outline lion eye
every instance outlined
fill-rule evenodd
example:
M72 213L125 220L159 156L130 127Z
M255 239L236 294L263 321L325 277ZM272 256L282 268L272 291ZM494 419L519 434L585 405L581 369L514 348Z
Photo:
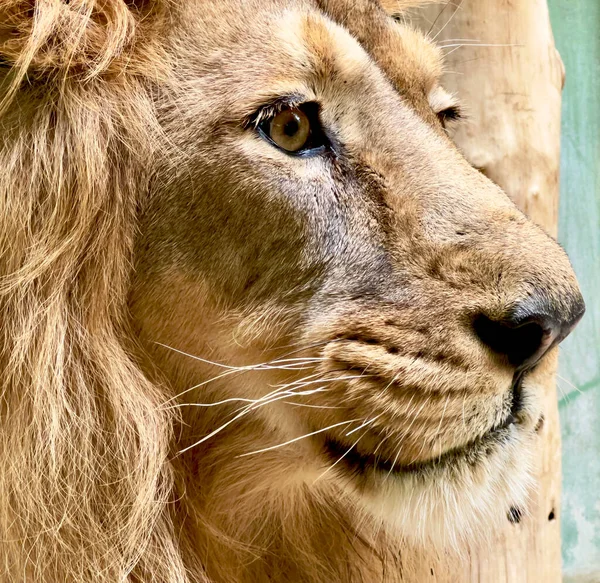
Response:
M282 111L273 117L269 123L268 132L269 138L278 146L284 150L290 152L297 152L303 149L306 145L311 134L311 124L309 118L303 111L298 108L290 108Z
M255 126L261 136L272 144L288 154L302 156L311 156L322 152L331 145L320 123L319 104L315 102L306 102L296 106L288 103L280 102L263 107L249 120L250 124Z
M464 118L463 114L459 105L454 105L436 113L437 117L444 128L447 128L454 123L459 122Z

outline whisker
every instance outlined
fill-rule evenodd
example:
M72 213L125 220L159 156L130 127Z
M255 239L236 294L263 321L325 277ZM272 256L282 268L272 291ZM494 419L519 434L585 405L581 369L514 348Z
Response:
M282 388L286 388L294 386L303 386L312 382L320 382L325 373L318 371L314 373L309 375L306 375L300 379L298 379L282 385L275 385L276 389ZM314 378L317 377L317 379Z
M427 395L423 403L419 408L413 418L410 424L404 429L402 431L403 434L406 435L412 427L422 411L425 406L429 402L429 398Z
M246 366L250 367L267 366L284 363L291 363L289 364L308 362L316 361L319 362L327 359L323 357L306 357L286 358L278 358L267 361Z
M570 399L570 394L571 393L567 392L558 382L556 383L557 389L560 393L560 398L561 402L563 400L568 403Z
M456 61L452 63L456 66L481 60L481 57L473 57L475 58L464 59L460 61Z
M385 436L379 443L373 452L373 456L375 456L383 444L388 440L390 436L388 435L389 436Z
M282 355L283 356L287 356L301 352L305 350L308 350L331 343L339 342L344 338L335 338L333 339L325 340L313 343L308 345L298 346L298 343L293 343L286 345L282 346L282 348L290 348L294 347L295 349Z
M188 393L193 390L197 389L210 383L230 375L233 374L244 372L251 370L257 370L267 365L277 362L286 362L282 360L273 360L265 363L261 363L238 369L229 370L216 376L206 380L191 387L166 400L163 404L167 404ZM285 369L288 370L303 370L298 368L293 369ZM313 367L306 367L307 370Z
M473 44L462 44L457 46L447 53L444 54L444 58L447 58L449 55L463 47L519 47L524 45L512 44L481 44L477 45ZM443 47L446 48L451 48L449 47Z
M284 387L300 385L303 386L320 382L334 382L342 380L350 380L362 378L367 378L374 375L360 375L358 376L346 376L336 377L332 379L322 376L314 380L306 381L294 381L282 386Z
M262 397L256 399L242 398L230 398L216 402L206 403L182 403L165 408L165 410L186 407L211 407L232 402L245 402L253 404L259 404L263 401L271 396L277 395L292 396L302 396L309 395L326 390L323 386L319 388L307 391L301 391L297 392L291 391L273 391Z
M343 425L347 425L360 420L358 419L351 420L334 424L329 426L312 432L276 445L246 453L239 455L235 457L244 457L261 453L274 450L299 441L308 437L325 432L326 431Z
M175 348L160 342L155 343L169 350L170 350L201 362L226 369L225 372L195 385L167 399L162 405L166 405L188 393L201 387L230 375L249 371L278 369L281 370L309 370L312 366L305 366L311 364L326 361L328 358L319 357L284 358L294 354L333 342L341 339L330 339L299 347L285 353L278 358L273 360L251 365L243 366L233 366L209 360L186 352ZM346 377L350 380L357 377ZM313 377L324 373L316 373ZM332 379L332 383L335 380L344 380L342 379ZM298 384L295 380L293 384Z
M207 380L188 388L181 392L171 397L164 402L164 406L165 405L194 390L220 379L235 373L239 371L230 370L226 372L211 378Z
M448 394L445 403L442 415L440 421L440 422L436 431L434 439L438 439L445 415L448 403L450 398L450 394ZM442 446L440 442L439 447L440 451L439 453L438 462L441 457L442 453Z
M180 455L207 441L219 433L238 419L244 416L248 412L247 410L243 410L231 419L220 426L216 429L211 432L207 435L189 446L179 451L177 455Z
M290 405L309 408L328 409L344 409L348 407L336 406L316 405L300 403L296 403L291 401L282 401L282 402Z
M319 392L323 392L329 390L324 387L319 387L316 389L309 390L305 391L285 391L285 394L289 396L305 396L314 394Z
M423 452L426 444L426 440L423 440L423 443L417 455L412 459L410 463L412 464L412 463L416 462ZM419 410L413 421L413 423L411 423L409 427L411 427L423 408L423 406L430 400L427 397L424 403Z
M406 406L406 410L409 411L410 411L410 408L415 397L415 394L413 393L407 405Z
M455 2L447 1L432 23L428 31L426 36L429 36L437 23L439 19L445 11L449 6L456 6Z
M178 455L182 454L195 447L205 442L213 437L229 426L234 422L254 410L282 399L288 398L290 395L287 393L283 395L278 393L270 399L265 401L261 400L256 401L255 406L249 405L243 408L233 415L235 416L202 438L191 445L179 451ZM312 391L315 392L319 391L319 388ZM292 393L295 395L298 393Z
M556 377L581 394L583 394L583 391L578 387L567 379L556 373Z
M452 21L456 15L457 13L461 8L464 0L459 0L458 4L456 5L455 9L447 21L438 31L435 35L432 40L435 41L446 28Z
M450 43L463 42L467 43L478 42L476 43L482 42L481 39L463 38L453 38L451 39L445 39L441 41L440 40L437 44L440 48L445 43Z
M346 433L345 435L348 436L366 426L371 424L381 417L384 414L382 413L371 419L366 421L362 424L356 428Z
M190 392L217 380L221 379L225 377L233 374L237 374L246 371L232 370L227 371L200 383L197 384L171 397L162 404L165 405Z
M230 398L219 401L208 403L182 403L174 405L169 407L165 407L164 410L174 409L184 407L212 407L221 405L233 402L239 402L256 403L259 399L235 398Z
M255 410L265 405L285 398L311 395L316 393L323 392L327 390L325 387L318 387L318 388L305 391L300 391L296 392L287 390L283 391L274 391L262 397L252 401L253 404L258 405L255 407L248 405L247 407L243 407L234 412L240 411L248 408L248 412Z
M315 365L312 363L307 363L304 365L295 365L283 367L271 367L267 369L260 369L263 370L274 370L297 371L302 371L315 370Z
M406 436L418 418L421 412L425 406L429 401L429 397L426 397L422 405L421 405L408 426L408 427L402 430L402 434ZM424 442L421 450L418 455L420 455L422 452L425 442ZM393 469L395 462L393 462L391 470L390 468L390 474ZM418 457L412 461L416 461Z
M179 354L204 363L209 364L223 368L233 370L246 370L248 367L239 367L227 365L213 361L194 355L159 342L154 343L174 352Z
M471 43L457 43L459 44L439 45L441 49L445 49L457 47L519 47L524 45L519 44L509 43L479 43L475 44ZM449 52L445 55L450 54Z
M274 390L261 397L263 400L275 394L282 394L286 392L291 395L300 394L313 394L308 392L294 392L292 389L302 388L314 384L327 381L322 372L317 372L294 381L280 385L275 386ZM319 390L324 388L324 384L322 387L318 387L315 391Z
M402 446L401 443L398 447L397 451L389 471L388 471L386 477L385 475L384 481L387 481L392 473L400 454L402 450Z
M277 363L282 363L299 360L304 360L305 362L320 361L325 360L319 357L315 358L314 357L303 359L288 359L290 360L278 359L256 364L240 366L234 366L225 364L200 357L201 356L194 355L159 342L156 342L156 344L177 353L207 364L227 369L239 371L253 370L254 369L263 367L268 368L272 368L273 365Z
M343 454L332 464L324 471L313 481L313 485L322 478L329 472L346 457L359 442L366 434L366 431L349 447L349 449Z
M233 412L233 416L203 437L192 444L182 449L177 453L180 455L209 440L238 420L261 407L280 401L291 405L318 408L343 408L334 406L316 405L292 402L288 399L311 395L327 390L326 385L333 382L353 380L373 376L362 373L358 375L339 375L332 377L328 375L345 371L339 370L319 371L288 383L276 387L267 394L257 399L238 397L233 397L210 403L183 403L164 408L169 409L184 407L213 407L230 403L245 403L243 407ZM266 362L242 366L234 366L197 356L156 341L158 345L174 352L203 363L225 369L225 372L191 387L166 401L165 406L185 394L229 375L258 370L301 370L312 369L316 364L328 360L323 357L308 357L284 358L309 348L301 347L277 358ZM355 419L350 421L344 421L278 445L241 455L245 456L271 450L342 425L348 425L359 420ZM323 341L312 346L327 344L332 341ZM316 388L305 389L316 384L321 385Z

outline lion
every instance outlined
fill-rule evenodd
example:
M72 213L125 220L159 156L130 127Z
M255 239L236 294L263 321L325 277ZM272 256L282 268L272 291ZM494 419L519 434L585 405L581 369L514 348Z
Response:
M500 189L464 159L445 128L460 117L460 104L439 84L443 66L440 49L406 22L405 11L416 2L379 0L4 0L0 4L0 133L2 376L0 463L0 538L2 581L216 583L402 581L407 575L407 549L431 546L453 549L527 507L538 431L543 421L536 375L583 314L584 304L568 259L557 243L523 215Z

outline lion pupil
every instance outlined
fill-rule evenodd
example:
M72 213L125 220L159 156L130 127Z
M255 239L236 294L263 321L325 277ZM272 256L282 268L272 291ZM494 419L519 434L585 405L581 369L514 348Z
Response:
M298 120L294 119L292 119L284 125L284 134L289 137L292 137L296 135L299 129L299 125Z

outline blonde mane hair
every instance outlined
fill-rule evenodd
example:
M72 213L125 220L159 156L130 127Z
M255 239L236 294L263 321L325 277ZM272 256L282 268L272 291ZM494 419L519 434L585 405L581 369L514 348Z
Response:
M156 41L163 22L164 2L152 2L149 7L130 8L121 0L93 0L29 2L4 0L0 8L0 80L2 84L2 136L0 140L0 249L0 306L2 323L0 468L0 570L3 580L70 581L117 581L125 579L133 568L144 581L187 581L166 507L173 481L168 460L172 423L169 413L157 407L165 398L160 388L148 381L132 360L125 303L127 292L138 194L147 180L142 162L155 148L158 129L148 89L168 73L167 60Z

